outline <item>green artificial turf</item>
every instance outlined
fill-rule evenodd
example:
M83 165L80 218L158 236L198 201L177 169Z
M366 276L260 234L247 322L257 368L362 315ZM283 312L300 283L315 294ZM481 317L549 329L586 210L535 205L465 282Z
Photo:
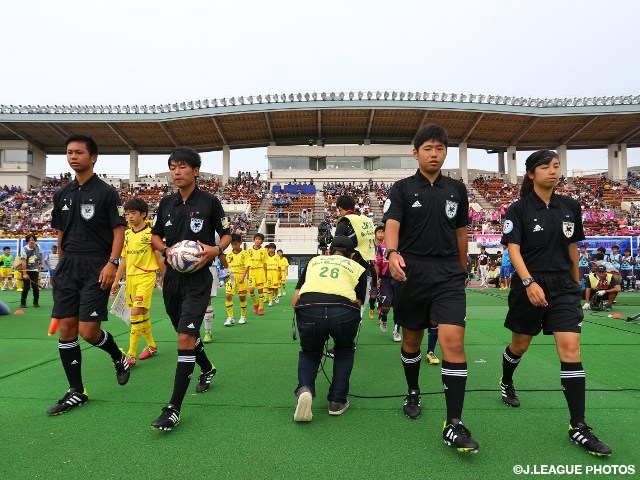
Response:
M314 479L371 478L514 479L514 465L637 465L640 396L637 369L640 325L609 317L602 312L586 312L582 338L582 357L587 377L587 421L615 452L609 459L594 458L567 439L568 413L559 380L559 363L552 337L538 336L516 372L515 383L523 407L514 410L501 403L499 387L503 351L511 336L503 326L507 291L468 289L466 348L469 374L463 419L480 445L478 454L460 454L443 444L441 431L446 412L439 367L421 364L422 417L411 421L401 413L406 388L398 344L379 330L377 322L364 315L351 380L350 408L340 417L328 416L326 396L329 384L323 371L318 375L313 422L301 424L292 421L296 387L298 343L292 340L290 300L294 285L290 282L287 296L260 317L252 313L250 300L246 325L221 326L226 318L222 289L215 300L214 342L205 348L219 371L208 392L195 395L196 371L182 409L182 423L170 433L151 430L150 425L170 397L176 360L176 335L164 311L160 290L155 293L151 316L159 354L137 364L126 387L117 385L112 362L105 353L83 342L83 374L90 402L61 416L49 417L45 410L63 395L68 386L58 357L57 336L47 336L52 302L50 289L41 292L41 309L27 308L25 313L0 317L0 410L4 413L0 436L4 453L0 468L0 478L131 478L170 479L195 477L240 479L309 478ZM623 293L614 307L624 318L640 312L640 295ZM114 317L102 326L113 334L121 347L128 348L128 326ZM19 303L18 292L1 292L0 297L15 312ZM325 360L324 371L331 377L332 359ZM240 313L236 298L236 321Z

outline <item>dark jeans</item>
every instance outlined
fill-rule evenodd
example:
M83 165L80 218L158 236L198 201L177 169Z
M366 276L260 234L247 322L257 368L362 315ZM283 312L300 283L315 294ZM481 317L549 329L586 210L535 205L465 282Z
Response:
M26 304L27 296L31 286L33 288L33 295L34 305L37 305L39 302L39 271L27 271L29 278L23 275L23 290L21 293L21 304Z
M334 342L335 353L333 363L333 377L327 397L329 401L345 403L349 389L349 380L354 361L354 343L361 317L360 308L343 305L335 304L333 305L319 305L301 306L296 309L296 317L301 347L298 364L298 385L296 393L300 387L305 386L309 388L315 398L315 382L325 343L331 336Z

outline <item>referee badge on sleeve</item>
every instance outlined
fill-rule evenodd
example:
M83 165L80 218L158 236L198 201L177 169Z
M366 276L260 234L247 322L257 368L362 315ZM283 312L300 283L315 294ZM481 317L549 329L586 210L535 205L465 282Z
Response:
M503 233L506 234L510 233L513 229L514 225L512 221L511 220L507 220L504 222L503 229Z
M221 222L223 229L228 229L229 227L229 218L225 216L226 217L221 217Z
M391 199L387 198L384 203L383 209L383 213L386 213L389 209L391 205Z
M118 206L117 207L118 215L124 217L125 215L124 207L120 205Z
M574 233L574 223L572 222L563 222L563 231L564 235L568 238L572 237Z

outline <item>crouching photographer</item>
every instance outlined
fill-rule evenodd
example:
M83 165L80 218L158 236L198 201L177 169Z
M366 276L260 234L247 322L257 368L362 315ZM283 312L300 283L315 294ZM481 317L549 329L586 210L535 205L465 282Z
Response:
M585 292L585 303L582 308L585 310L593 310L600 311L604 310L611 311L613 302L615 301L617 294L621 291L621 287L618 278L611 273L607 273L606 266L598 266L596 272L588 275L587 280L587 286Z
M336 236L330 246L328 256L324 255L313 257L299 279L292 301L295 312L301 347L298 362L298 385L295 391L297 401L293 421L302 422L312 421L312 401L316 394L315 383L325 344L330 336L333 340L335 350L333 366L333 376L327 396L329 415L340 415L350 406L347 397L349 390L349 381L354 362L354 348L361 318L360 309L366 294L366 283L367 277L365 269L351 258L354 254L353 242L345 236Z

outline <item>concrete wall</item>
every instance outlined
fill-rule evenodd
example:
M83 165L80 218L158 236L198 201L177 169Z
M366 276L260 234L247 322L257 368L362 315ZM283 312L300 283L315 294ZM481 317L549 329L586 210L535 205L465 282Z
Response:
M26 141L5 140L0 142L0 185L10 185L20 186L24 191L32 186L39 187L46 176L46 157L45 153L34 145ZM33 155L33 163L9 163L4 161L6 150L12 150L31 151Z

